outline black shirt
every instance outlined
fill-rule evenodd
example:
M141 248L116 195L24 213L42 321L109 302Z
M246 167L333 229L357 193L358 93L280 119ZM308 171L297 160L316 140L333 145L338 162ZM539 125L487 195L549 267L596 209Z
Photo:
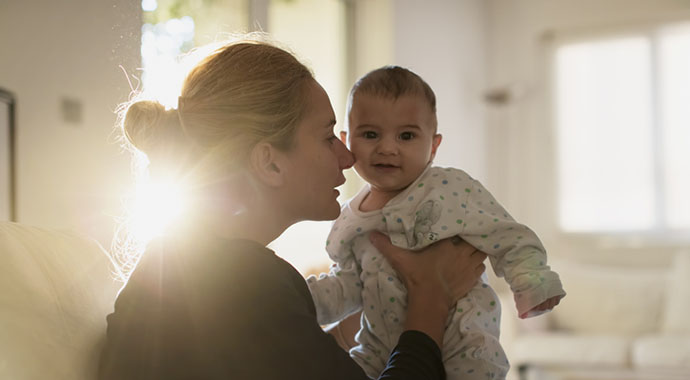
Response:
M228 240L197 234L192 239L161 239L150 244L126 285L117 298L114 312L107 317L107 341L101 356L99 375L100 380L139 379L302 379L368 379L358 366L317 323L314 304L304 279L291 265L260 244L246 240ZM380 379L445 379L440 350L433 340L421 332L410 331L403 334Z

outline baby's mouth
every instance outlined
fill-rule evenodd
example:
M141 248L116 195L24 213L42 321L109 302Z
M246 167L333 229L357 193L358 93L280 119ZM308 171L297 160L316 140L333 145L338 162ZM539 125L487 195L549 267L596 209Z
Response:
M376 169L387 170L399 169L400 167L396 165L390 164L378 163L380 164L375 164L373 165Z
M396 168L399 166L391 164L377 163L379 164L374 164L375 167L390 168Z

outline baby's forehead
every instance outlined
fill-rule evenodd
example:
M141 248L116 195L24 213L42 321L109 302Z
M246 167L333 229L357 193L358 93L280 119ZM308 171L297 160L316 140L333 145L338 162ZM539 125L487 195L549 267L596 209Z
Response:
M359 102L365 102L371 100L376 100L394 102L398 101L402 99L407 99L428 105L430 108L434 108L431 103L424 95L425 94L415 91L408 91L403 93L395 94L383 91L368 91L358 90L353 94L352 99L353 106Z
M345 130L353 131L362 128L375 128L393 131L417 127L421 130L433 134L437 133L437 123L436 114L423 95L412 93L407 93L396 98L384 95L364 93L352 99L347 111Z
M348 119L359 118L369 118L383 115L395 115L399 117L428 117L435 118L435 111L432 106L424 96L411 92L395 96L391 96L386 94L368 93L357 94L352 98L347 110L347 115Z

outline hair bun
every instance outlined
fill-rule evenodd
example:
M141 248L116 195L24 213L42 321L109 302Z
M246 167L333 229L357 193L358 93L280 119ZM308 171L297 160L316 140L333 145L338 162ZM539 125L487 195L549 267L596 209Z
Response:
M123 122L123 128L126 139L137 149L147 154L150 160L155 155L157 151L166 146L170 147L177 144L181 128L179 119L177 115L177 110L167 110L159 102L146 100L134 102L127 108Z

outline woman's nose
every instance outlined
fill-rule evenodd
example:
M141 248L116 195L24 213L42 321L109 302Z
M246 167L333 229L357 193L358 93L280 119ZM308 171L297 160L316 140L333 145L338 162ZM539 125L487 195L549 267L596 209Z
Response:
M337 143L336 153L338 157L339 167L343 170L347 169L353 166L355 162L355 157L339 139Z

